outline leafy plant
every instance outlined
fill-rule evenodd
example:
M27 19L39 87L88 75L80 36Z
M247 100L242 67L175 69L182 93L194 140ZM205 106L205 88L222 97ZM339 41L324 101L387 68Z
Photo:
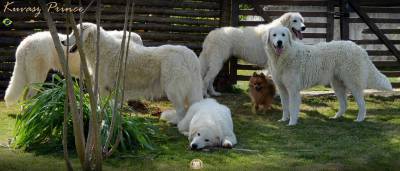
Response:
M66 81L55 75L53 82L49 83L31 85L40 92L31 99L22 103L23 109L21 114L17 116L15 131L15 138L14 145L16 148L31 149L37 147L43 147L43 145L52 145L51 148L54 146L62 147L63 125L64 109ZM121 126L115 129L114 137L109 145L110 147L117 141L119 141L118 152L134 151L140 149L147 149L151 150L155 148L154 144L149 140L153 137L158 137L158 127L154 126L153 119L135 116L129 116L121 111L117 111L121 113L121 117L117 118L117 122L122 122ZM108 99L101 99L102 112L104 116L101 127L101 138L104 145L111 122L111 118L112 102ZM84 93L82 100L83 117L85 128L85 135L87 136L88 129L89 115L90 108L88 95ZM70 113L68 116L68 143L72 148L74 144L72 121ZM81 99L79 95L79 86L77 82L74 82L74 90L78 106Z

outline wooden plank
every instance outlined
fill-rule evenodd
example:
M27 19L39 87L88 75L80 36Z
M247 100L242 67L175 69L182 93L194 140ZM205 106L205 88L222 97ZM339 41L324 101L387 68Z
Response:
M388 77L400 77L400 71L381 71L381 73L382 73Z
M374 65L377 67L400 67L400 64L398 62L394 61L373 61Z
M240 81L248 81L249 80L251 76L237 75L237 80Z
M397 83L392 83L392 87L396 88L400 88L400 82L395 82Z
M14 62L15 60L15 59L14 55L10 56L12 55L8 56L0 56L0 63L9 62Z
M232 19L231 23L233 27L236 27L240 25L239 20L240 22L239 15L239 5L238 1L234 1L236 0L232 1L232 17L231 21Z
M386 0L382 1L370 0L361 0L359 1L360 5L365 6L383 6L387 7L396 6L400 6L399 1L397 0Z
M200 42L189 42L173 41L164 42L150 41L143 41L143 44L146 46L159 46L164 45L168 43L168 44L177 45L182 45L186 46L191 49L194 50L201 50L202 48L202 42L198 41Z
M380 29L380 31L384 34L400 34L400 29ZM362 32L362 33L367 34L376 34L370 29L364 29Z
M315 12L299 11L303 17L327 17L328 13L326 12ZM273 16L277 17L283 15L285 13L287 13L287 11L263 11L263 14L267 16ZM258 13L253 10L248 9L246 10L241 10L239 11L239 15L258 15Z
M363 10L368 13L400 13L400 8L398 7L379 7L373 6L375 7L361 7L362 9Z
M261 70L264 68L260 67L259 67L255 65L242 64L238 64L237 67L238 70Z
M176 16L193 17L208 17L217 18L221 15L219 9L215 10L208 10L210 9L204 10L198 10L182 9L162 8L158 8L142 6L143 7L135 7L135 11L134 9L136 15L144 14L149 15L147 14L168 15ZM103 15L112 14L119 14L123 15L125 13L124 12L120 10L122 9L126 6L122 6L115 5L108 7L103 7L101 12ZM88 11L93 13L97 10L95 8L90 8Z
M356 43L361 45L366 44L382 44L382 41L378 40L380 39L375 40L371 40L368 39L364 40L350 40ZM391 40L389 41L393 44L400 44L400 40Z
M256 3L260 5L282 5L299 6L323 6L327 5L327 1L325 0L257 0ZM250 3L246 0L238 0L240 4L247 4Z
M147 40L161 41L159 40L169 41L173 40L178 41L203 41L206 35L196 34L191 34L173 33L154 32L140 32L138 33L142 38L143 40Z
M265 22L263 21L239 21L238 24L240 26L256 26L260 24L265 24ZM307 23L306 21L305 26L306 24L307 28L325 28L327 27L327 23Z
M12 72L14 67L14 63L0 63L0 71L11 71Z
M369 56L392 56L393 54L389 51L385 50L387 51L383 50L367 50Z
M376 24L371 21L370 20L369 16L363 11L360 8L359 4L353 1L349 1L350 6L354 9L354 10L360 17L369 27L376 35L386 46L389 50L389 51L393 53L393 54L397 59L400 64L400 53L394 45L390 43L388 39L379 29Z
M172 0L174 1L168 0L135 0L135 6L146 6L170 8L182 8L201 9L219 9L219 3L215 2L211 2L191 1L180 1ZM107 4L113 5L115 4L122 5L126 5L126 0L115 0L111 1L107 1Z
M237 73L238 59L235 57L234 57L230 59L229 66L230 67L229 70L229 76L230 76L229 80L231 85L233 85L237 83Z
M370 18L369 20L374 23L400 23L400 19L386 18ZM350 18L349 21L351 23L364 23L364 20L363 20L359 18Z

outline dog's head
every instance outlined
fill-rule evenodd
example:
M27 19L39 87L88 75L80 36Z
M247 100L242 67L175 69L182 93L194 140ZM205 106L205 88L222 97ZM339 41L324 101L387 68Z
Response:
M204 127L196 129L195 129L191 131L189 136L190 146L191 150L200 150L209 147L221 146L221 140L218 133L210 127Z
M288 28L281 26L276 26L278 27L273 27L269 29L269 31L262 36L262 39L265 44L266 47L265 47L267 51L275 53L276 56L279 56L284 53L288 47L292 46L292 39L291 32Z
M82 43L84 44L89 42L90 41L94 41L95 36L97 32L97 28L96 24L90 23L82 23L82 28L80 24L77 25L77 26L79 33L79 34L82 38ZM66 39L61 41L61 43L65 46L70 46L69 51L70 53L74 53L77 51L77 47L76 40L74 34L74 32L73 32L69 35L68 36L68 43Z
M251 77L250 76L249 84L249 88L256 90L258 92L262 91L265 92L273 94L274 85L272 80L270 76L266 77L263 73L257 74L255 71Z
M303 32L306 28L305 24L304 23L304 19L300 13L294 12L290 12L283 14L278 20L280 21L282 26L289 28L292 33L293 39L303 39L302 30Z

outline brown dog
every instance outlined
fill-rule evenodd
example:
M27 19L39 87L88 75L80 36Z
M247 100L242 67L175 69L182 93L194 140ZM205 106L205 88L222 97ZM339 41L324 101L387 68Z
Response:
M249 81L249 96L251 97L252 105L252 112L255 113L261 109L264 113L267 110L271 109L271 105L273 101L274 95L275 97L276 91L275 86L271 78L272 77L266 77L263 73L259 74L258 75L255 71Z

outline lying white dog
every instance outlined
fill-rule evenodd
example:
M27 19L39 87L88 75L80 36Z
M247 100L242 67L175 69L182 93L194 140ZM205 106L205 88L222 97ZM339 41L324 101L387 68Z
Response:
M204 83L203 92L205 96L208 96L207 89L211 95L219 97L220 93L215 91L213 85L214 80L226 61L232 56L234 56L261 67L266 67L268 58L263 47L263 43L261 40L261 35L273 26L284 26L290 29L293 33L293 39L302 39L302 35L301 31L305 31L305 27L303 17L298 13L286 13L279 18L268 24L263 24L253 27L244 27L240 28L230 27L224 27L211 31L204 40L203 49L199 57L202 69L202 75Z
M269 68L272 74L273 79L280 93L283 110L283 115L281 121L286 121L290 118L289 125L295 125L298 119L299 109L301 102L300 91L313 86L321 84L323 85L331 83L332 86L339 101L340 107L334 118L342 117L347 108L346 95L347 90L351 92L355 99L359 108L358 115L356 121L359 122L363 121L366 115L365 103L364 99L363 90L369 88L374 89L391 91L392 87L388 79L381 73L377 69L370 60L366 51L351 41L336 41L319 43L315 45L305 45L300 42L292 40L291 33L286 27L275 27L270 29L269 33L263 34L263 39L266 51L269 57Z
M200 71L200 63L195 53L191 50L184 46L165 45L157 47L146 47L131 42L128 53L125 82L125 95L124 100L135 100L141 97L151 98L167 97L173 104L176 110L176 117L172 120L168 121L176 125L184 116L187 110L186 106L189 106L194 103L203 99L202 92L202 81ZM100 96L108 96L111 91L115 90L116 74L119 69L117 65L120 52L121 41L100 28L100 46L99 85L99 90ZM86 57L90 74L93 75L95 71L97 31L96 25L92 23L83 23L82 33L83 47ZM70 40L72 47L75 43L75 38L71 33Z
M185 117L179 122L178 127L179 131L183 134L187 136L190 142L190 149L197 150L209 147L217 147L232 148L237 142L236 137L233 130L233 124L230 110L225 105L219 104L216 100L208 98L191 105Z
M15 104L22 94L25 87L33 83L43 83L46 79L48 72L52 69L60 71L62 67L57 54L50 32L47 31L35 33L25 38L18 46L16 52L16 60L13 73L4 97L7 106ZM68 57L69 68L70 74L74 77L79 77L80 67L80 58L79 53L70 53ZM137 33L131 33L131 41L142 45L142 39ZM107 33L121 40L123 36L123 32L114 30ZM34 89L30 88L27 94L28 99L37 93ZM67 36L63 34L58 34L59 38L63 41ZM63 45L64 53L67 48Z

